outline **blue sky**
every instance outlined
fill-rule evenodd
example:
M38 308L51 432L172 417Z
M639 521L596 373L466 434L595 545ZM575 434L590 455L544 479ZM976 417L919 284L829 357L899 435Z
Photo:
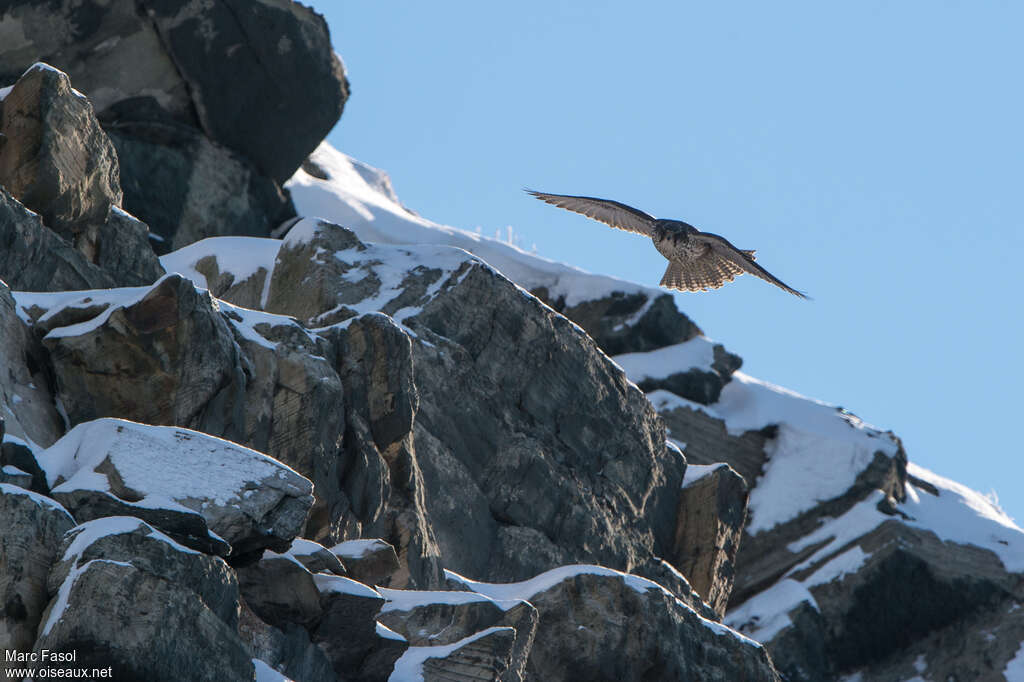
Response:
M434 221L491 234L511 228L521 246L589 270L656 286L665 263L648 241L540 203L521 192L523 187L617 199L658 216L682 219L757 252L760 263L785 282L815 298L806 303L749 276L710 293L678 294L676 303L710 335L744 358L746 373L845 408L901 436L912 461L984 492L995 491L1008 514L1024 522L1024 459L1018 433L1024 372L1017 357L1024 344L1021 295L1021 201L1024 191L1024 91L1021 87L1023 4L1007 2L795 3L557 2L321 3L337 50L346 63L353 94L330 140L345 153L388 171L404 204Z

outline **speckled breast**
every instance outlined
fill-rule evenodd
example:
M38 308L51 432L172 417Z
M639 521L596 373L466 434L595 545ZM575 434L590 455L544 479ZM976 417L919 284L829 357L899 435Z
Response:
M691 262L704 254L708 248L706 244L697 241L690 238L690 234L697 230L685 222L678 221L660 220L656 225L656 232L653 239L655 247L663 256L672 261L679 262Z

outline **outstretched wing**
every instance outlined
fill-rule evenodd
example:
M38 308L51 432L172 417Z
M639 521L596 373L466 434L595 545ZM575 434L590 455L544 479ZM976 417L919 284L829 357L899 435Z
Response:
M717 289L726 283L734 280L737 275L742 274L745 270L717 253L709 246L705 253L694 260L685 262L671 261L660 283L661 286L686 291L700 291L710 289Z
M616 201L589 197L543 193L527 189L526 192L539 199L554 206L581 214L615 228L651 237L656 219L642 211Z
M699 262L707 260L715 265L707 265L706 268L713 268L717 270L728 269L734 274L746 272L762 279L800 298L808 298L805 294L790 287L756 263L752 256L745 255L748 253L735 248L730 242L722 237L714 234L701 232L690 236L691 238L704 243L710 247L708 252L697 261ZM729 277L718 285L726 281L731 281L734 277Z

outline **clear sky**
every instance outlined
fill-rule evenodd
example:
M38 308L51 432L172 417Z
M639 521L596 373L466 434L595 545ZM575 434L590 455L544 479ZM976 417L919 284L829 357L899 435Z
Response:
M649 241L532 200L520 188L614 198L661 217L682 219L757 252L760 264L815 300L804 302L748 275L714 292L676 295L677 304L710 336L743 357L746 373L845 408L901 437L912 461L984 492L995 491L1007 513L1024 523L1024 462L1021 440L1024 328L1021 203L1024 198L1024 89L1022 85L1024 4L1013 2L558 2L313 2L328 19L336 49L345 61L353 91L341 121L329 138L341 151L388 171L404 204L434 221L493 234L499 230L540 255L653 286L666 265Z

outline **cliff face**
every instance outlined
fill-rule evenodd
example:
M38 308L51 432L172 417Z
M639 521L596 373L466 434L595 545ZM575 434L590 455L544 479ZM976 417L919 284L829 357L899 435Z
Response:
M320 17L293 2L224 0L178 8L159 2L16 3L0 12L0 25L13 39L0 51L0 220L0 436L0 644L26 655L1 664L14 670L43 650L77 651L76 667L112 668L114 679L176 680L199 664L198 679L613 679L770 680L1003 678L1024 664L1024 533L984 497L909 463L898 439L843 412L742 374L740 357L707 339L665 293L536 258L505 244L425 220L402 207L385 174L318 142L340 113L348 87ZM242 100L269 110L239 112ZM75 32L55 31L75 16Z

